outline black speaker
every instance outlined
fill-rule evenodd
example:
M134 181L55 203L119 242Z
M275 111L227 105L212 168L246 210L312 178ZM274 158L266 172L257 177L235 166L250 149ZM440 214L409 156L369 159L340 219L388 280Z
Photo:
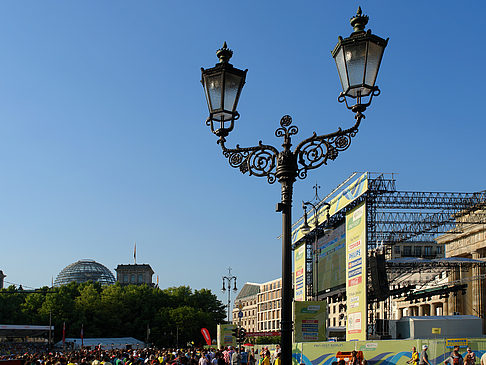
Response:
M379 300L383 300L389 297L389 285L387 277L385 262L385 255L376 253L369 256L369 264L371 276L372 286L374 293L375 297Z

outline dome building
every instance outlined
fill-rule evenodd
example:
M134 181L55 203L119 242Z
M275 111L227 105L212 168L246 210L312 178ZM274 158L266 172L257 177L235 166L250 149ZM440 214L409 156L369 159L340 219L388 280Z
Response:
M80 260L65 267L57 276L54 283L55 288L72 282L81 283L89 281L98 282L104 285L111 285L115 283L115 279L110 270L103 265L93 260Z

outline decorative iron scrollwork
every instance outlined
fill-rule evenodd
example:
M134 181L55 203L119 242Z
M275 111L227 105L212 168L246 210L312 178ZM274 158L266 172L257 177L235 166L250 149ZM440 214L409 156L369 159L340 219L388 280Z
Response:
M222 146L223 154L228 160L231 167L239 168L242 173L262 177L267 177L268 182L272 184L276 181L276 167L286 164L284 160L279 160L279 156L281 157L285 155L296 156L292 159L297 161L297 171L293 170L296 167L290 167L300 179L304 179L307 175L307 171L321 166L327 164L328 160L335 160L338 156L340 152L345 150L350 146L352 138L356 136L361 120L364 116L360 111L355 114L356 122L352 128L345 130L339 129L333 133L319 136L315 133L310 137L300 143L293 153L290 149L291 145L291 136L298 133L298 128L292 125L292 119L288 114L281 118L280 122L280 126L275 132L275 136L284 138L283 149L282 154L274 147L269 145L265 145L259 140L258 146L241 148L239 144L233 149L225 147L225 136L220 136L218 143Z
M275 173L276 161L278 154L278 150L272 146L264 145L260 140L258 146L252 147L242 148L238 145L233 149L226 148L225 143L226 142L225 138L221 138L218 142L221 146L223 151L223 155L227 158L231 166L239 169L244 174L248 172L250 176L267 177L267 181L271 184L276 181Z
M307 171L327 164L328 160L335 160L338 156L340 152L346 150L350 146L352 138L356 136L361 120L364 116L363 114L357 112L356 117L357 121L353 127L344 131L340 128L336 132L326 135L319 136L315 133L309 138L301 142L297 147L295 152L299 166L298 176L301 180L307 177Z

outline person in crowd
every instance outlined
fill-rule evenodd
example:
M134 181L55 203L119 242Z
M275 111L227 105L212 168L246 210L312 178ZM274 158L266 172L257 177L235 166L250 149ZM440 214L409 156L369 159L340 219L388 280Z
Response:
M412 347L412 352L410 360L407 361L408 364L414 365L418 365L419 361L419 355L418 351L417 351L415 346Z
M444 364L449 365L463 365L463 359L462 357L456 349L454 349L451 355L446 360L445 358Z
M474 352L472 351L471 347L468 347L467 350L466 354L464 358L464 361L466 365L475 365L476 361L476 356Z
M422 351L420 356L419 365L431 365L428 359L428 352L427 354L428 347L427 345L423 345L422 347Z

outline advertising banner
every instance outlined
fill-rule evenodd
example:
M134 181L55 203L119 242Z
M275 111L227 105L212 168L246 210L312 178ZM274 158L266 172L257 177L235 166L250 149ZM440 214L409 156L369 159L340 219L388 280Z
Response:
M326 341L327 301L305 301L297 302L294 302L294 321L295 325L294 336L294 342L307 342Z
M346 214L346 284L347 306L347 318L346 341L358 340L359 341L365 341L367 332L367 299L366 294L367 288L366 284L367 274L366 261L367 257L366 234L366 205L364 201Z
M330 204L329 212L330 216L335 214L347 206L356 199L363 195L368 189L368 173L366 172L361 175L352 183L348 186L340 193L329 202ZM292 242L294 243L300 240L305 235L301 230L302 225L301 225L292 232ZM327 207L323 205L318 211L319 222L322 223L326 220L327 212ZM314 221L313 215L308 218L309 223ZM311 224L311 229L315 229L314 228Z
M297 301L302 301L306 300L306 245L302 244L301 246L294 250L294 265L295 269L294 278L294 292L295 290L294 299Z
M217 327L217 342L218 348L221 348L229 346L236 346L236 341L235 337L232 336L232 330L237 326L233 324L218 324Z

